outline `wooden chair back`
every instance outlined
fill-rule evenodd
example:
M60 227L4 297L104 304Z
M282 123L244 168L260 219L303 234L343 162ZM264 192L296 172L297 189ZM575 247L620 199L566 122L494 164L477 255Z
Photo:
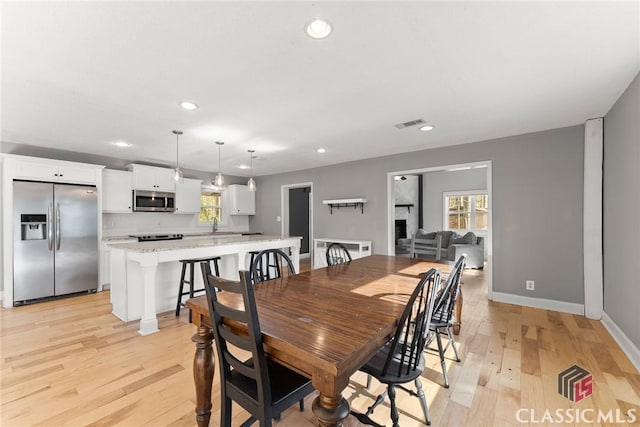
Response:
M326 260L328 266L339 264L351 261L352 257L347 249L343 244L334 242L330 244L327 248L326 253Z
M264 281L278 278L291 276L296 274L295 269L291 260L288 255L280 249L270 249L262 251L255 256L253 263L250 267L250 276L254 284Z

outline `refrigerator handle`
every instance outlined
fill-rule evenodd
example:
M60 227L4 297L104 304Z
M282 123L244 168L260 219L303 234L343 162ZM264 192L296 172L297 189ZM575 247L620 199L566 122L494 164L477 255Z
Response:
M60 218L60 207L59 203L56 203L56 212L55 216L56 220L56 228L55 226L56 232L55 230L56 236L56 250L60 250L61 242Z
M47 234L48 250L51 252L53 248L53 220L52 216L53 212L53 207L52 203L50 203L47 209Z

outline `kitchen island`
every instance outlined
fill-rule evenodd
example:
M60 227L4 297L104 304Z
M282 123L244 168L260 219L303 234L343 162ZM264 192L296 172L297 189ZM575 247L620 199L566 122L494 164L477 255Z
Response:
M220 256L220 277L231 280L238 280L238 271L249 269L249 252L277 248L290 252L295 269L299 272L299 253L301 237L288 237L260 235L209 237L174 240L118 243L108 244L111 250L110 265L111 291L111 300L114 315L125 322L140 319L139 333L144 336L158 331L157 313L173 310L176 304L180 274L180 260L185 259ZM202 276L196 269L194 289L202 288Z

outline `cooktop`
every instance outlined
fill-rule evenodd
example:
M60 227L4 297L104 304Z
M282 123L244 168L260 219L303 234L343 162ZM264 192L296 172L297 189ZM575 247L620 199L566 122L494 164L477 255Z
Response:
M151 241L170 240L179 240L183 238L183 234L145 234L143 235L130 235L130 237L134 237L138 239L139 242Z

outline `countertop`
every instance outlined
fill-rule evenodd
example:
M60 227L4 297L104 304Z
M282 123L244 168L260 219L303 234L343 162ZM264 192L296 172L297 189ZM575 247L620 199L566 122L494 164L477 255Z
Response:
M184 238L209 237L219 238L222 237L238 236L242 236L244 232L212 232L200 231L202 232L197 232L175 233L178 234L183 234ZM129 235L124 235L120 236L103 236L102 240L103 242L122 241L136 241L136 238ZM134 233L137 234L158 234L153 232L147 233Z
M295 236L291 237L287 236L251 235L242 236L240 235L223 235L221 236L211 236L197 237L179 240L169 240L142 242L133 241L122 243L112 243L108 244L111 248L128 250L129 251L143 253L197 248L204 247L233 245L245 243L266 242L270 242L288 239L303 239L299 236ZM227 237L222 239L219 237Z

